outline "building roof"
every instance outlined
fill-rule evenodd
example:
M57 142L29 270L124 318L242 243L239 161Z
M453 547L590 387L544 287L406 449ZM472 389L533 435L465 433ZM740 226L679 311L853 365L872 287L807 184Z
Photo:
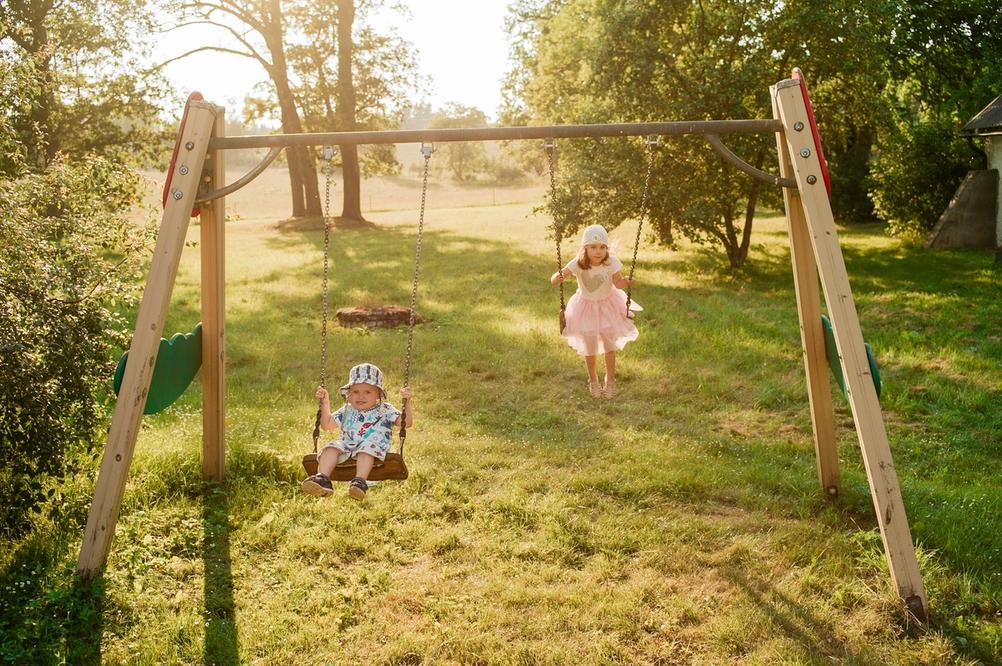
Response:
M992 134L1002 134L1002 95L1000 95L977 114L962 128L961 132L965 134L979 135Z

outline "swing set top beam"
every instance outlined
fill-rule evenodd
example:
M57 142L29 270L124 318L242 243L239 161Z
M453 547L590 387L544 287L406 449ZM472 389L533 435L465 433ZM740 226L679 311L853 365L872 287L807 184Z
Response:
M681 121L645 123L591 124L512 127L366 131L236 136L211 138L208 150L219 150L286 147L291 146L383 144L542 139L646 136L713 135L775 133L782 130L782 123L775 119L748 119L742 120Z

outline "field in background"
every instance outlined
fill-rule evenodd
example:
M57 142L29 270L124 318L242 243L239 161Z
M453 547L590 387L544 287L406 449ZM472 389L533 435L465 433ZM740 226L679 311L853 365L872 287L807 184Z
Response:
M444 170L441 157L437 154L432 157L433 170L429 180L428 207L433 208L457 208L473 206L492 206L541 200L548 185L548 177L526 174L523 180L515 184L465 183L454 180ZM397 145L397 158L402 166L400 175L363 179L361 187L361 205L363 213L417 208L420 198L422 160L417 143ZM283 165L272 165L251 183L227 198L227 214L234 219L282 219L291 216L288 171ZM142 173L148 187L148 194L144 201L144 209L159 208L164 176L162 172L147 170ZM331 211L336 217L341 211L342 181L340 171L336 171L332 180ZM231 184L251 169L243 154L240 166L227 166L226 182ZM487 141L489 157L499 157L499 151L495 144ZM321 175L319 187L323 198L324 180Z

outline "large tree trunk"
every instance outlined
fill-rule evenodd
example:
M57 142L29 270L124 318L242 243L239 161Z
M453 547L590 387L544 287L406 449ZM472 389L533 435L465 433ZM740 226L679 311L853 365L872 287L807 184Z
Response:
M306 213L306 206L304 184L304 179L301 171L302 159L300 153L301 147L291 146L286 149L290 187L290 193L292 208L292 217L303 217ZM296 129L298 117L293 107L291 112L281 93L279 94L283 133L287 134L296 133L301 130ZM280 89L277 82L276 89Z
M272 57L272 66L269 72L275 87L280 106L283 132L289 134L302 133L302 125L291 88L289 84L283 38L282 8L280 0L271 0L269 7L271 15L263 35ZM293 217L314 216L321 217L322 213L316 169L310 152L304 147L298 146L287 149Z
M727 254L731 268L736 269L740 268L742 261L740 254L740 246L737 239L737 233L734 223L734 212L732 204L728 203L722 210L722 217L724 224L724 233L721 239Z
M742 266L747 258L750 245L750 241L757 201L761 187L761 181L753 178L750 182L748 198L745 213L744 225L742 233L742 238L738 254L738 267ZM756 154L753 164L756 169L761 169L764 158L763 151L759 150Z
M338 86L337 123L339 131L355 131L356 96L353 83L352 66L353 51L352 28L354 17L354 0L337 0L338 14ZM360 174L357 145L341 145L340 149L342 160L343 182L344 193L342 215L344 219L363 220L360 208Z

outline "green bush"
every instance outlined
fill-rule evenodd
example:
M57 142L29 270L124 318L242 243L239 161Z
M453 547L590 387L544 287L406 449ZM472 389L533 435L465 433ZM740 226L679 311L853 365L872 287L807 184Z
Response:
M135 299L135 272L150 235L148 228L128 221L123 214L136 196L138 177L125 168L95 157L72 163L58 157L39 174L21 168L18 176L0 177L0 460L0 529L12 536L23 533L30 524L30 511L41 506L47 491L54 492L52 481L64 475L68 462L90 452L100 443L99 433L106 420L110 384L117 350L124 346L127 323L119 313Z
M525 172L515 164L503 158L488 158L486 164L486 172L496 184L503 185L515 185L524 183L527 180Z
M887 222L892 235L921 235L933 228L967 171L975 167L975 156L958 136L956 124L949 118L933 118L926 120L916 120L901 124L882 141L876 158L871 167L872 188L871 195L878 216Z

